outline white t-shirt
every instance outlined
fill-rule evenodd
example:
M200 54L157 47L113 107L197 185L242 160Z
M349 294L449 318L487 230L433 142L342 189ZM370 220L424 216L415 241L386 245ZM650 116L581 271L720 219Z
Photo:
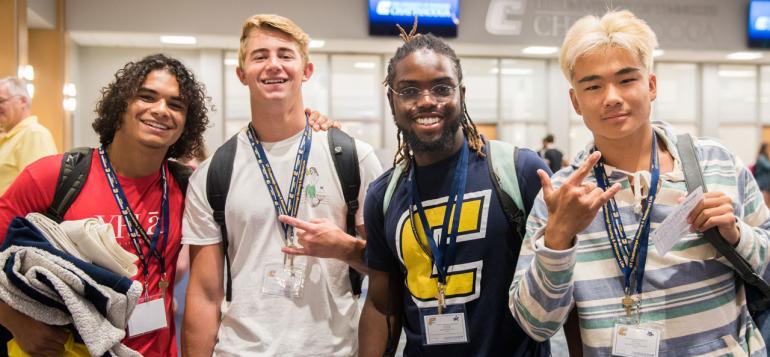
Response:
M214 355L319 356L357 356L357 328L359 317L358 301L352 294L347 265L339 260L297 256L294 262L306 266L304 288L301 297L296 299L262 295L264 269L267 264L283 263L283 232L270 196L246 133L243 129L239 134L232 177L225 210L229 239L229 255L231 260L233 288L232 303L222 303L222 318ZM346 207L338 177L330 153L326 132L314 132L298 215L299 219L327 218L344 230ZM183 224L183 244L198 245L216 244L221 241L220 229L212 217L212 210L206 198L206 180L210 159L203 162L190 178ZM287 198L294 162L302 134L301 133L280 142L262 144L285 199ZM363 225L363 205L366 187L383 171L371 146L356 139L361 179L361 187L358 198L360 206L356 215L356 225Z

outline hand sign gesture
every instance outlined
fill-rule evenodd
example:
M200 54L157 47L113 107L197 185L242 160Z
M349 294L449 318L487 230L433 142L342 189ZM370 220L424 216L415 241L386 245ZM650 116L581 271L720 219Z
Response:
M543 197L548 210L548 222L544 238L546 247L557 250L563 250L571 247L575 236L582 231L592 222L600 208L620 190L620 183L615 183L605 192L594 183L582 183L602 156L598 151L592 153L580 167L568 177L558 189L554 189L550 179L544 171L538 170L543 190Z

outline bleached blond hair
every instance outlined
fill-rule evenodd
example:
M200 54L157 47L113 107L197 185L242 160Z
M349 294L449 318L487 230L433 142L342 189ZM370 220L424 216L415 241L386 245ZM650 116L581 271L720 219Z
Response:
M577 21L567 32L560 51L560 65L563 73L567 80L572 83L575 64L580 57L598 50L603 50L611 48L622 48L637 56L649 72L653 68L653 51L658 45L657 37L645 21L638 18L628 10L609 11L600 18L593 15L586 16Z
M238 55L239 61L239 67L242 68L246 54L246 42L253 29L277 31L287 35L297 44L304 63L307 64L309 60L309 48L310 38L298 25L288 18L279 15L269 14L258 14L252 16L245 21L242 27L242 31L240 39L240 46Z

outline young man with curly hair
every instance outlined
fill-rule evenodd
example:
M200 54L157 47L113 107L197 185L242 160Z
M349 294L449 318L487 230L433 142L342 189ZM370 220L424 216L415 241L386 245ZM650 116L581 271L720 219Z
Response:
M183 64L175 59L157 54L127 64L116 73L114 81L104 88L96 110L97 116L92 128L99 134L100 146L93 150L89 175L80 193L64 216L65 220L96 218L113 225L118 242L127 251L136 253L135 245L141 248L145 259L136 262L139 271L133 280L141 281L148 296L164 296L173 296L175 265L181 245L181 224L184 200L184 193L169 171L168 159L183 159L195 156L203 147L203 133L208 123L206 99L203 87ZM12 218L34 212L45 212L51 204L63 155L54 155L42 159L28 166L19 176L0 199L0 236L4 237ZM60 355L68 333L63 328L43 324L17 312L0 301L0 323L10 331L22 349L31 355ZM167 327L128 337L122 343L145 356L177 356L177 349L171 299L163 299ZM156 252L150 252L148 245L126 228L130 224L134 231L143 230L149 238L159 229L161 234ZM123 214L118 206L118 198L125 202L133 213ZM161 229L160 224L162 212L168 212L167 229ZM132 225L133 215L140 225Z

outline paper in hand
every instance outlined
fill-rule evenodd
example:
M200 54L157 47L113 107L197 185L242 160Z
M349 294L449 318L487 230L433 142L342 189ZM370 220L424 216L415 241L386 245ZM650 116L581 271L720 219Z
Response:
M666 217L662 223L652 233L651 238L654 243L656 249L661 256L667 254L685 232L691 227L687 222L687 217L694 208L703 198L703 191L702 187L698 187L686 197L678 207Z

